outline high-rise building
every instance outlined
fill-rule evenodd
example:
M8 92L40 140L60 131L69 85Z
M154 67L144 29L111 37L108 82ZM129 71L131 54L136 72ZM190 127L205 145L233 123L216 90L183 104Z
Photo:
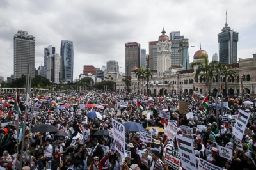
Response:
M171 65L174 66L180 66L187 70L189 66L189 56L188 52L189 44L189 40L187 39L182 38L180 39L176 39L170 40L172 45L171 49Z
M32 35L28 35L28 33L29 32L20 30L14 35L13 39L14 47L13 45L14 53L14 78L19 78L23 75L26 75L28 71L28 67L29 69L29 73L33 78L35 75L35 37Z
M213 53L212 60L213 61L218 61L218 54L216 52L214 55Z
M45 77L46 77L47 65L47 57L51 55L51 54L55 54L55 47L52 47L52 45L47 46L49 47L44 48L44 73L43 71L41 75Z
M101 78L99 79L104 80L104 71L99 68L96 68L96 74L97 78Z
M219 51L219 60L221 64L226 64L237 63L237 49L238 35L239 33L232 30L230 29L232 28L228 27L227 20L227 11L226 13L226 21L225 26L218 35Z
M4 77L2 76L0 76L0 83L4 82Z
M92 65L84 65L83 71L83 75L88 75L89 73L93 75L96 75L96 68Z
M157 45L156 45L158 41L152 41L150 42L149 43L149 53L148 60L149 60L148 62L150 70L155 70L156 72L157 68Z
M47 57L47 67L46 78L50 80L52 82L56 83L60 83L60 79L61 57L59 54L52 54Z
M180 31L172 31L170 34L170 40L180 39L184 39L184 36L180 36Z
M119 66L117 61L113 60L109 60L106 64L106 73L119 73Z
M146 68L146 49L141 49L141 55L140 62L140 66L144 66L142 67Z
M136 42L129 42L125 44L125 71L127 76L130 76L131 74L131 69L135 66L139 68L140 66L140 44Z
M60 53L61 57L61 81L66 82L73 82L73 78L74 62L74 49L73 42L68 40L62 40L61 43Z

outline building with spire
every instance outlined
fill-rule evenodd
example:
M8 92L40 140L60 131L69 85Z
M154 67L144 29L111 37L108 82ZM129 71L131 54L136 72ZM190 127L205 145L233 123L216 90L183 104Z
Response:
M233 31L228 25L227 22L227 10L226 12L226 21L225 26L218 35L219 51L219 60L221 64L228 64L237 63L237 48L238 36L238 32Z

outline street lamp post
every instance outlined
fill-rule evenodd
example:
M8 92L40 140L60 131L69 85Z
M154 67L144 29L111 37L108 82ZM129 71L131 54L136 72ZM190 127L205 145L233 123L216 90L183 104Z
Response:
M165 73L163 73L163 87L162 91L163 89L162 94L164 98L164 83L165 85L164 80Z

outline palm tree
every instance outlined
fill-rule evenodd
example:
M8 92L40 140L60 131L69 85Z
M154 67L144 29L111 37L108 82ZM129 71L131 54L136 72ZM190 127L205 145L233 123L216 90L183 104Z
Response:
M147 96L149 92L148 91L148 86L149 78L152 78L152 74L150 68L146 68L144 71L146 80L147 80Z
M145 79L145 70L143 66L139 67L141 68L138 68L134 71L136 75L136 76L138 79L139 80L138 89L141 91L139 86L140 82L140 81Z
M228 87L226 86L228 86L227 81L227 77L230 76L235 76L236 74L236 70L235 70L230 66L224 66L220 68L220 71L223 76L224 76L225 82L225 91L226 97L228 94L228 90L227 92Z

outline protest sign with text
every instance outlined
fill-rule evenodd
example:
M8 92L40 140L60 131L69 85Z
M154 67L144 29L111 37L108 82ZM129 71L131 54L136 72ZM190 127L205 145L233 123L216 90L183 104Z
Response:
M220 157L225 158L229 160L232 160L232 149L226 147L218 146L219 154Z
M112 118L113 128L113 135L114 139L113 143L115 144L116 151L117 149L118 151L122 157L123 160L125 157L125 129L124 125L113 119Z
M164 149L164 156L165 160L169 166L173 168L174 170L178 170L180 165L180 159L179 152L175 150L176 149L172 146L174 145L169 144L168 143Z
M146 143L151 143L152 141L152 133L149 131L140 131L140 140Z
M211 163L202 159L203 158L199 158L198 165L198 170L222 170L222 168L214 165L214 164Z
M175 120L169 120L168 123L167 127L166 125L164 125L165 135L167 135L168 140L169 139L173 139L175 137L177 130L177 121Z

